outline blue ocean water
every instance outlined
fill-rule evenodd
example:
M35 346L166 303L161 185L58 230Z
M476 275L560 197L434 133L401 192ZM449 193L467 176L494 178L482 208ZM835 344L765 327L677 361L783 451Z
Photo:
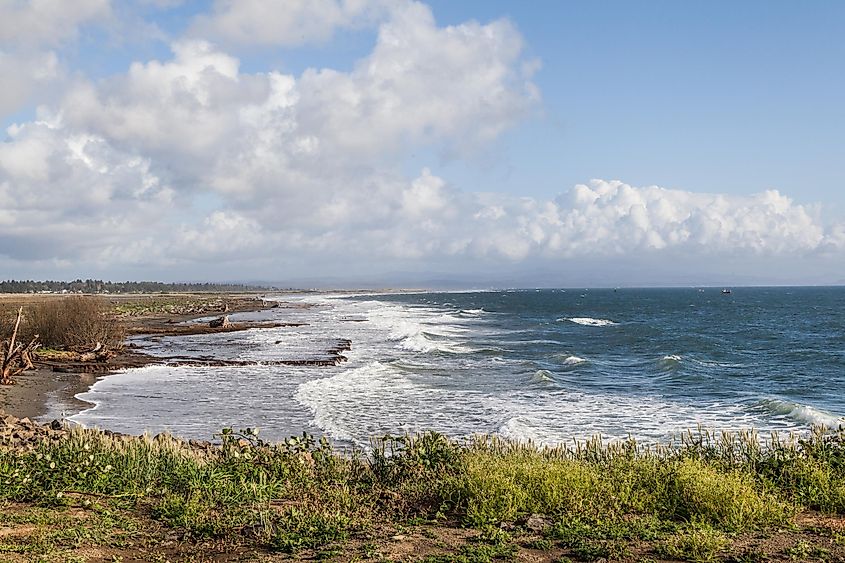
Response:
M350 362L334 368L301 368L259 365L235 368L148 367L105 378L80 397L96 405L72 418L78 422L130 432L170 430L179 435L206 438L224 426L257 426L272 439L306 431L326 435L342 443L367 444L371 436L434 429L459 438L482 432L554 445L599 434L610 439L630 437L660 442L699 425L715 430L807 431L816 423L834 427L845 422L845 288L736 288L728 296L713 288L623 289L561 289L447 293L281 296L311 304L310 309L272 309L247 318L301 320L306 326L198 337L191 340L147 343L152 354L161 349L202 351L256 360L309 353L323 338L351 338Z

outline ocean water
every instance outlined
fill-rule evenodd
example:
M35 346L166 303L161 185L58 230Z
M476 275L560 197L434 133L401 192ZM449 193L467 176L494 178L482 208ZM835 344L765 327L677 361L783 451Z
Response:
M553 445L599 435L611 440L632 436L645 441L664 441L698 425L717 431L755 428L760 431L807 432L815 423L835 427L845 421L845 288L738 288L726 296L717 289L676 289L576 289L340 296L336 295L279 296L280 300L305 302L310 308L284 308L233 316L237 319L299 321L307 325L184 338L141 339L138 343L158 355L186 354L255 360L257 366L216 368L154 366L130 370L104 378L79 397L95 406L69 417L80 424L134 433L168 431L184 437L207 439L224 427L259 427L264 438L279 439L304 432L325 435L342 444L367 445L372 436L434 430L459 438L482 433ZM317 357L339 337L353 341L348 362L336 367L294 367L259 365L268 359Z

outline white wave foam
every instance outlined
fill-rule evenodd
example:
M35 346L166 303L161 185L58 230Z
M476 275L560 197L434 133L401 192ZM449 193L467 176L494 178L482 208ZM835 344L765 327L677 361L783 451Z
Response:
M311 422L335 439L348 440L366 448L370 438L388 433L397 434L435 430L454 436L463 436L484 430L477 425L492 415L480 401L480 394L471 390L445 389L432 384L426 376L405 373L391 366L374 361L360 367L347 370L331 377L316 379L301 383L292 397L310 410L313 416Z
M563 360L563 364L570 366L576 365L587 362L587 360L583 358L574 355L570 355Z
M473 353L473 349L463 344L462 337L470 330L464 325L472 319L461 319L452 314L445 313L441 310L423 307L407 307L379 302L363 302L356 306L365 308L365 315L371 326L384 334L383 338L397 343L396 347L403 350L422 353L439 352L455 354Z
M473 352L474 349L451 341L433 340L426 336L426 334L419 332L403 339L399 342L398 347L404 350L415 352L430 353L434 351L453 354L465 354Z
M845 426L845 417L840 416L811 406L779 399L767 399L760 402L762 406L773 414L780 416L784 416L796 421L809 425L815 425L824 426L831 429L837 429L842 426Z
M661 361L666 362L681 362L683 358L679 355L666 355L661 358Z
M567 392L549 392L541 397L528 400L497 398L488 398L487 405L506 415L496 432L501 436L519 441L530 441L543 445L558 445L574 439L584 439L599 435L609 439L624 439L629 436L647 442L664 441L698 425L716 431L735 431L759 426L760 418L735 405L711 405L707 408L682 403L670 402L654 397L627 397L622 395Z
M360 367L345 371L332 377L317 379L303 383L297 389L293 398L310 409L313 415L313 423L335 439L346 440L355 440L360 420L358 415L367 411L366 401L362 404L355 405L349 400L362 395L370 397L370 401L380 396L386 388L393 387L396 392L408 382L402 375L392 374L388 367L377 361Z
M547 428L537 427L526 421L524 417L519 416L515 416L508 419L499 429L497 433L501 436L517 442L530 442L536 444L552 444L559 443L561 438Z
M482 308L477 309L463 309L457 312L459 315L474 316L478 316L487 312Z
M531 339L529 340L500 340L499 343L505 345L514 345L518 346L531 345L543 345L547 344L560 346L566 343L559 340L549 339Z
M540 369L535 372L530 380L534 383L545 383L554 382L553 374L549 371L544 369Z
M556 319L559 321L569 321L580 325L597 327L614 326L619 324L613 321L604 319L599 319L587 317L576 317L574 318L566 318Z
M693 361L698 364L706 367L725 368L742 368L746 367L745 364L740 363L724 362L714 361L708 360L704 360L692 358Z

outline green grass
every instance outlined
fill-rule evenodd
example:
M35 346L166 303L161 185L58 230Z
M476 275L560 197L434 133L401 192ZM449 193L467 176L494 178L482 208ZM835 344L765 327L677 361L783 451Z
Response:
M699 562L707 562L716 560L719 553L729 545L728 537L722 532L708 525L692 527L681 530L667 538L658 545L658 553L671 558Z
M806 440L772 441L762 446L754 435L719 438L705 434L689 435L675 447L646 447L630 442L607 445L596 440L568 448L543 449L490 438L457 443L435 433L377 440L369 451L339 454L328 443L305 436L274 445L262 443L253 432L239 434L224 430L222 447L205 452L172 438L123 438L75 428L67 439L42 443L35 451L19 452L0 448L0 500L50 508L81 508L96 516L96 524L56 526L43 511L2 517L21 525L28 517L45 529L67 529L0 544L0 551L23 553L101 543L120 546L144 531L128 514L141 514L189 540L233 542L271 551L329 556L351 541L370 542L386 527L396 530L412 529L420 523L439 522L478 529L477 540L429 560L494 561L513 559L519 544L545 551L560 550L578 560L617 559L630 556L631 542L651 542L656 554L693 561L712 561L727 548L733 535L788 526L797 511L807 508L838 514L845 513L845 444L842 435L817 434ZM533 514L543 515L549 525L541 536L527 541L520 523Z

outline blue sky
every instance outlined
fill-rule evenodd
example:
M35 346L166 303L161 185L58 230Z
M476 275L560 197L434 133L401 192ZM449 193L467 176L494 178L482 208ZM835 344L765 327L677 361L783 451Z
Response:
M553 195L561 188L595 177L622 178L637 185L656 184L693 190L748 194L774 187L799 199L841 205L845 200L845 105L842 100L845 89L845 7L842 3L746 2L444 2L431 3L444 24L475 17L484 21L504 14L515 22L527 40L529 53L541 59L544 68L535 76L544 98L544 115L509 135L506 141L507 160L520 171L510 186L531 185L538 195Z
M40 12L24 1L0 8L7 27L0 27L0 78L17 81L10 95L0 98L0 120L8 130L0 155L0 201L20 201L23 193L34 195L28 205L6 205L6 221L0 213L0 265L11 274L63 277L95 273L106 276L230 279L234 271L255 279L358 279L390 273L411 281L432 272L461 279L490 279L539 272L538 279L581 268L591 280L612 274L615 282L659 283L668 261L680 280L744 278L754 282L833 283L845 280L845 111L841 100L845 81L845 5L837 2L555 2L367 0L354 10L341 0L241 2L110 3L106 0L76 0ZM58 193L75 200L77 219L51 205ZM285 77L284 103L270 108L275 77ZM24 225L36 218L55 227L34 233ZM86 235L110 229L99 245ZM798 261L805 265L798 276L789 265ZM216 239L211 225L226 225ZM354 248L339 253L340 241Z

